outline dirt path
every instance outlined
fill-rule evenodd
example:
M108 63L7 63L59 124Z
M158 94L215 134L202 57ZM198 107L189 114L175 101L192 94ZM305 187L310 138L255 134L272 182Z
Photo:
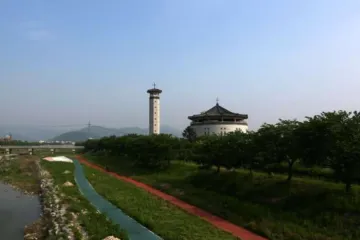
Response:
M141 188L177 206L190 213L198 216L222 230L226 231L243 240L266 240L266 238L257 235L243 228L238 226L198 208L182 201L170 195L166 194L143 183L134 180L128 177L122 176L112 172L108 172L103 168L86 160L83 156L77 155L77 159L82 163L90 167L109 174L116 178L133 184L140 188Z

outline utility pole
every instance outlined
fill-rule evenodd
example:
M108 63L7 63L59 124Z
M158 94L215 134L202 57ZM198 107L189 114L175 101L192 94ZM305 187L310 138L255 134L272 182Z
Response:
M88 125L88 134L90 134L90 130L91 124L89 120Z

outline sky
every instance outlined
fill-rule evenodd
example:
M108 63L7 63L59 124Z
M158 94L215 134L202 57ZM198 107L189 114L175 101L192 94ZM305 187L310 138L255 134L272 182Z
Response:
M218 97L219 104L231 111L249 115L248 123L250 129L257 129L263 122L274 123L279 119L300 119L326 111L341 110L359 110L360 96L360 0L143 0L108 0L104 1L86 0L53 0L0 0L0 124L66 125L91 123L97 125L117 127L148 127L148 96L146 92L155 81L157 87L163 90L161 97L161 123L182 129L189 124L188 116L199 113L214 106Z

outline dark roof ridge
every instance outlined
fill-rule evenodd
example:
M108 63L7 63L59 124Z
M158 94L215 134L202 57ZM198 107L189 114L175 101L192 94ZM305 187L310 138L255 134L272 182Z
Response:
M225 108L221 106L217 103L216 105L206 111L201 112L200 114L197 114L187 117L191 120L203 118L208 118L227 117L233 117L243 119L243 120L248 119L248 115L246 114L241 114L232 112Z
M147 90L147 93L162 93L162 90L157 88L154 88Z
M204 112L204 115L224 115L228 114L233 115L237 113L234 113L221 106L217 103L215 103L217 104L213 107Z

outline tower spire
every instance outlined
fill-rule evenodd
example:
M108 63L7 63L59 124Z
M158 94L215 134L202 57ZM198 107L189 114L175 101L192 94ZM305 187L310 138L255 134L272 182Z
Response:
M217 106L219 102L219 98L217 96L216 101Z

